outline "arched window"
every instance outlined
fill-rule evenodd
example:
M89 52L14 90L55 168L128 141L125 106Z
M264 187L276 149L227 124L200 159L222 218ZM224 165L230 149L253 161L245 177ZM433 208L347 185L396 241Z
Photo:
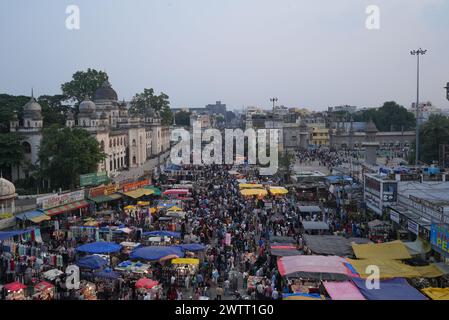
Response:
M114 139L113 142L113 146L116 147L116 139Z
M101 146L101 150L104 151L104 149L105 145L103 139L100 144Z
M132 144L133 147L136 147L136 141L137 140L133 139Z
M112 148L112 140L109 140L109 147Z
M132 159L133 164L137 164L136 158L137 157L133 156L133 161Z
M26 141L22 143L22 146L25 154L30 154L31 152L31 145L27 142Z

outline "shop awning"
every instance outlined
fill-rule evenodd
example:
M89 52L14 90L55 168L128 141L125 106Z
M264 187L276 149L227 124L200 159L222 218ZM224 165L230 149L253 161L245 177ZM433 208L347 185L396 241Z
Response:
M325 222L321 221L303 221L302 224L304 228L304 230L327 230L329 229L329 225Z
M436 288L428 287L430 288L425 288L421 290L421 291L433 300L449 300L449 288Z
M152 190L154 191L153 195L158 196L162 195L161 194L161 190L159 188L152 186L145 186L144 189Z
M309 235L305 234L304 236L305 244L314 254L323 255L351 256L352 256L353 252L351 246L351 242L347 239L343 237L334 235Z
M269 192L273 195L283 195L288 194L288 190L286 188L282 187L269 187Z
M149 261L156 261L164 258L168 256L173 257L180 258L184 258L184 253L181 248L174 246L150 246L146 247L140 247L132 251L130 255L130 259L141 259Z
M267 190L263 189L244 189L240 191L242 195L247 196L265 196L268 194Z
M127 196L135 199L140 198L140 197L154 194L154 190L142 188L131 191L126 192L122 193L125 194Z
M365 279L361 279L353 278L352 280L357 287L367 300L427 300L427 298L416 289L409 284L406 280L402 278L383 280L380 281L379 288L374 290L367 288Z
M244 183L240 183L239 186L240 189L248 189L259 188L263 188L263 185L261 184L256 184Z
M19 214L15 216L17 218L15 219L23 220L27 220L31 221L35 223L39 223L43 221L49 220L52 219L41 210L33 210L35 211L31 211Z
M366 300L364 296L360 292L356 286L350 281L338 282L331 282L327 281L323 283L325 288L332 300Z
M28 229L24 230L20 230L4 231L0 231L0 241L12 238L15 236L22 235L28 233L30 233L34 230L32 229Z
M348 275L348 270L344 265L345 259L340 257L334 256L326 256L304 255L297 256L293 256L283 257L278 259L277 263L279 272L283 276L287 276L299 272L322 273L332 273L339 274Z
M402 241L399 240L390 242L377 244L353 244L352 247L356 257L359 259L398 259L396 260L410 259L411 256L407 248Z
M82 208L83 208L89 205L87 201L83 200L61 206L46 210L45 209L45 214L51 217L65 212L76 210Z
M176 258L171 261L173 265L174 264L183 264L194 265L198 265L199 263L199 259L191 258Z
M117 193L113 193L115 194L107 195L103 195L95 197L88 198L98 204L101 203L117 200L123 197L119 194Z
M366 259L358 260L346 259L352 266L360 275L361 278L366 278L373 275L371 274L369 266L375 266L379 268L380 272L380 279L397 278L418 278L422 276L418 269L415 267L408 265L396 260L374 259Z

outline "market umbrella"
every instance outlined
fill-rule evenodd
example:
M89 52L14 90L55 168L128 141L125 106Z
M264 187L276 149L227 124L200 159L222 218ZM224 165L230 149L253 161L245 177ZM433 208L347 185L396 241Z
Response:
M141 247L137 248L131 252L130 257L132 259L140 259L150 261L157 261L167 256L172 255L178 257L184 257L184 253L180 247L174 246L149 246L145 247Z
M119 278L120 275L116 272L109 268L106 268L106 269L94 273L94 276L98 278L111 279L115 279Z
M273 195L284 195L288 193L288 190L286 188L282 187L269 187L269 192Z
M132 205L129 205L125 207L123 208L127 210L136 209L136 207Z
M265 196L269 193L264 189L244 189L240 191L242 195L247 196Z
M13 291L13 292L28 288L23 284L22 283L15 281L17 282L14 282L4 285L4 289L8 290L9 291Z
M177 218L184 219L186 215L186 213L181 211L182 212L177 212L171 211L167 213L166 216L167 217Z
M41 282L35 285L34 288L37 291L43 291L49 289L54 288L54 285L45 281L41 281Z
M169 237L180 238L181 236L182 235L178 232L168 231L162 230L158 230L156 231L145 232L141 235L146 236L152 236L150 237L159 236L164 236Z
M136 282L135 287L139 289L142 288L147 289L151 289L159 284L159 282L157 281L152 280L148 278L141 278Z
M94 269L100 269L104 266L107 265L107 261L104 259L98 256L94 255L90 255L82 258L77 261L76 263L79 267L96 270Z
M90 243L83 245L79 246L76 250L82 252L93 253L91 254L100 253L112 253L121 250L122 246L118 244L110 242L92 242L94 243Z
M205 250L205 245L197 243L193 243L189 244L183 244L179 245L180 248L186 251L190 251L193 252Z
M173 206L166 211L173 211L178 212L183 210L177 206Z

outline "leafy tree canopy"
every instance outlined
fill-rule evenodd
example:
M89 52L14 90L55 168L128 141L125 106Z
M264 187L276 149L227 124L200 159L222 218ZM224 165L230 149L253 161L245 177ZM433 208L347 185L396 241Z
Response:
M69 100L75 102L76 107L83 101L86 95L91 99L92 99L95 92L107 79L108 81L108 76L106 72L100 71L93 69L88 68L87 71L78 71L72 75L72 80L61 85L61 89L64 96Z
M146 87L142 93L137 93L133 98L131 102L130 110L131 114L138 115L146 115L151 107L156 112L160 113L162 125L169 125L173 123L173 115L171 109L170 110L169 96L162 92L158 95L156 95L153 88L148 89Z
M415 129L415 115L402 106L393 101L385 102L381 108L375 109L369 109L360 111L354 114L354 121L361 121L368 122L371 118L376 125L379 131L392 131L411 130Z
M0 133L0 170L4 176L11 179L11 170L12 166L20 164L24 158L24 150L22 145L23 137L15 133Z
M9 124L15 112L17 112L17 116L21 119L23 112L23 107L31 98L27 96L16 96L5 94L0 94L0 132L6 133L9 132Z
M190 126L190 117L191 113L186 111L180 111L175 114L175 119L176 125L183 126Z
M43 137L39 153L40 171L40 176L51 180L52 186L56 187L67 188L74 188L79 182L79 175L96 171L98 164L105 159L105 155L96 139L86 130L75 128L76 129L66 128L60 129L55 125L44 130Z

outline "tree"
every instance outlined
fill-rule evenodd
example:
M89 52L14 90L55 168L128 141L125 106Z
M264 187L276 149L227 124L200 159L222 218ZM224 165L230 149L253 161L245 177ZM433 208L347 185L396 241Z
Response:
M431 115L428 121L423 124L420 128L420 155L419 160L426 163L430 164L434 161L438 161L439 157L439 148L441 144L449 144L449 118L445 116L441 115ZM410 152L410 162L414 164L415 154L415 143L413 143L412 148L413 152Z
M232 111L226 111L226 119L227 123L233 122L231 121L236 118L236 116L234 112Z
M86 95L92 100L95 92L104 82L108 80L108 76L106 72L100 71L93 69L88 68L87 71L78 71L72 75L72 80L61 85L61 89L65 97L69 100L75 102L76 108L84 99Z
M2 174L11 179L12 177L12 167L20 165L24 158L24 150L22 145L23 137L15 133L0 133L0 170Z
M9 124L15 112L17 112L17 116L20 118L23 112L23 107L31 98L27 96L16 96L5 94L0 94L0 133L5 133L9 132Z
M379 131L390 131L413 130L415 127L415 115L402 106L393 101L385 102L381 108L375 109L370 109L364 110L357 112L354 116L354 121L361 121L368 122L371 118Z
M295 158L294 154L287 152L279 152L278 156L278 160L279 168L284 177L285 182L289 181L291 175L292 169L292 165L294 164Z
M63 95L56 95L52 96L48 95L43 95L38 98L38 103L42 106L43 126L45 127L49 127L54 124L61 126L61 127L65 125L65 118L64 114L68 111L70 107L62 103L68 99Z
M190 117L191 113L186 111L180 111L175 114L175 121L176 125L183 126L190 126Z
M97 140L88 132L82 129L74 128L76 129L67 128L59 129L55 124L52 127L44 129L43 136L39 153L39 175L41 178L50 179L53 187L68 188L73 189L79 182L79 175L97 171L98 164L107 157L102 150Z
M142 93L138 93L132 98L130 109L130 113L134 115L146 115L150 108L151 108L155 111L160 113L161 119L162 124L169 125L173 123L173 115L171 109L170 110L169 96L162 92L158 95L155 94L153 88L148 89L146 87Z

